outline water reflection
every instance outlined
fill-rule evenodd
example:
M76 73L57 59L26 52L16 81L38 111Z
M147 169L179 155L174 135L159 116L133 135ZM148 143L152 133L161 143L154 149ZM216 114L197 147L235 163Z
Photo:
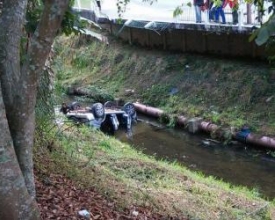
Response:
M235 185L240 185L258 189L260 193L272 199L275 195L274 183L275 181L275 160L264 153L254 149L248 148L240 144L237 144L233 146L224 146L211 141L207 145L202 143L207 137L200 136L200 137L186 133L181 130L168 129L164 128L160 125L157 127L150 125L146 118L144 122L139 122L134 128L134 136L129 140L122 131L117 133L117 138L132 145L147 154L155 155L159 158L163 158L172 161L176 160L185 166L190 168L191 170L200 171L207 175L211 175L224 180L225 182L229 182Z

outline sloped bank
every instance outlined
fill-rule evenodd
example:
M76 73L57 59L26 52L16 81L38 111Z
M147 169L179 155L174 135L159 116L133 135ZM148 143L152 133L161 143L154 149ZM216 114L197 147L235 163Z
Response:
M248 126L244 126L238 130L230 128L223 128L216 124L199 117L191 118L186 117L182 115L172 116L160 109L147 105L137 102L134 103L134 105L137 111L142 113L151 117L158 118L158 119L163 118L167 121L174 120L176 125L180 126L187 129L190 133L196 133L202 131L207 133L214 134L219 139L226 140L230 139L234 139L243 143L259 147L262 147L266 149L270 149L275 150L275 139L267 136L262 136L252 133ZM79 88L73 88L67 89L67 94L77 96L84 96L93 100L100 102L111 101L107 98L109 98L114 101L114 97L106 95L102 96L100 91L93 88L93 92L91 92L91 89ZM118 98L120 104L124 102Z
M86 88L92 85L106 90L106 94L110 94L114 97L120 97L131 102L136 101L163 109L170 114L183 115L188 118L201 117L208 121L221 126L240 129L243 125L248 124L252 132L265 135L262 139L257 137L257 144L272 142L268 137L273 137L275 125L275 71L262 62L254 62L238 60L228 60L219 58L199 56L187 54L174 54L158 51L148 50L123 44L115 39L110 38L109 46L98 42L76 37L77 38L60 38L57 49L56 68L60 86L64 88L74 85ZM245 132L241 134L246 141L255 140L250 135Z
M197 133L195 132L202 131L210 133L216 132L218 138L228 137L227 133L231 133L232 138L241 142L270 149L275 149L275 139L265 136L260 136L252 133L247 126L238 131L232 131L228 129L219 130L219 126L209 121L205 121L201 118L193 118L189 119L183 116L177 116L175 119L176 124L182 126L187 127L188 131L192 133ZM137 111L152 117L160 118L167 115L163 110L146 105L139 103L133 103Z
M185 214L191 219L274 219L274 204L263 199L258 203L259 194L252 192L244 197L242 193L234 187L220 183L211 178L194 177L194 173L184 171L182 167L172 166L158 162L162 166L155 166L156 161L151 158L142 159L142 155L138 152L133 153L129 147L114 139L92 132L79 132L78 129L74 135L79 138L72 138L72 152L79 153L78 146L89 155L91 163L85 165L91 165L91 170L81 169L85 174L81 180L86 181L95 181L93 185L102 188L103 195L113 195L117 199L125 200L128 204L142 202L142 204L156 204L161 211L178 215ZM151 55L147 50L141 55L134 51L124 47L122 52L120 46L111 41L108 48L96 43L84 44L76 46L67 40L64 44L70 44L64 49L57 49L59 56L56 60L58 83L63 86L75 84L83 86L92 85L108 89L109 93L130 101L139 99L142 103L146 103L163 108L163 103L170 104L169 99L178 105L184 102L174 102L178 99L184 100L179 95L184 94L184 98L194 94L192 98L200 104L207 103L207 98L214 96L213 91L217 93L224 101L230 101L230 105L235 104L247 104L249 100L250 93L245 93L242 98L236 93L237 102L232 95L228 100L224 99L224 90L218 90L212 87L226 80L236 81L235 75L240 78L239 74L232 75L227 74L232 65L227 64L222 67L226 70L221 78L216 70L220 68L220 63L205 63L203 59L189 59L189 69L185 63L185 57L183 63L178 55L171 56L166 54L164 59L160 53ZM167 83L169 88L178 86L178 96L167 97ZM121 96L128 87L136 91L129 96ZM209 90L203 82L209 83L214 82ZM215 105L220 99L212 99L210 104ZM57 167L63 171L64 164L60 163ZM241 72L249 83L251 79ZM266 86L263 82L263 88L257 92L263 92ZM214 105L211 110L219 111ZM191 84L197 90L192 92ZM174 111L180 115L186 112ZM260 72L255 78L262 82L259 78ZM75 155L70 152L64 155ZM266 96L273 96L267 92ZM246 84L239 82L247 88ZM71 157L69 162L73 165ZM210 80L207 76L213 76ZM200 86L195 82L201 82ZM234 84L234 88L240 85ZM240 89L234 89L237 93ZM225 106L226 102L220 102ZM63 153L61 159L65 159ZM190 104L193 99L189 99ZM242 117L238 111L238 116ZM202 95L207 94L206 98ZM273 103L273 99L269 103Z

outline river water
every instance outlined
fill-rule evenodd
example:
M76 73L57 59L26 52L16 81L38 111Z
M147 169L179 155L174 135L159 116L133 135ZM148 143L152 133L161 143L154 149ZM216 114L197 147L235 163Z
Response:
M238 143L230 146L225 146L221 144L206 140L210 136L203 136L193 135L181 130L169 129L164 127L160 124L147 118L140 118L141 120L133 128L133 137L128 139L123 131L119 131L115 136L120 140L128 143L147 154L154 155L158 158L162 158L171 161L177 161L191 170L203 172L206 176L210 175L234 185L239 185L257 189L263 196L272 199L275 197L275 159L262 150L261 151Z

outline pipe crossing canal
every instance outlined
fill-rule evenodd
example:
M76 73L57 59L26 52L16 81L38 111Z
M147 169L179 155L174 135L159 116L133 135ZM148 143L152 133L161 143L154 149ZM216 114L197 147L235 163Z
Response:
M133 134L132 138L128 139L123 131L116 132L116 138L131 145L137 149L149 155L154 155L158 158L164 159L170 161L176 161L192 170L201 172L207 176L212 176L234 185L245 186L249 188L254 188L260 192L260 194L272 200L275 196L275 189L274 185L275 179L275 158L266 152L251 148L239 143L234 143L234 145L226 146L220 143L207 139L210 136L201 136L193 135L181 130L170 129L163 126L157 122L139 115L139 121L133 128Z

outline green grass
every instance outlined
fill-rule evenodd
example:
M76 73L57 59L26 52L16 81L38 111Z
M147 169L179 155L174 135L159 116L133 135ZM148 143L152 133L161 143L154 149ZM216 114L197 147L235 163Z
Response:
M275 92L272 77L272 72L262 63L255 64L241 61L212 58L183 54L174 54L129 46L111 38L109 47L98 42L76 37L72 38L60 37L55 47L57 52L54 68L58 79L56 83L59 93L64 92L70 86L78 86L92 90L92 86L96 90L129 101L138 101L161 108L172 115L183 115L189 117L194 117L198 116L223 126L240 127L244 124L248 124L254 131L266 134L273 134L275 127L275 98L271 98ZM52 171L63 173L86 186L94 186L104 194L115 200L121 209L134 204L151 207L157 212L162 212L167 215L178 216L185 216L191 219L274 219L275 214L273 202L262 199L256 190L249 190L218 181L213 177L206 177L200 174L192 172L176 163L169 163L165 161L158 161L153 157L146 156L127 145L96 131L92 131L86 128L71 128L54 138L58 147L50 156L55 161L51 166ZM125 93L125 89L132 89L136 92L130 96ZM173 88L177 88L178 92L172 96L168 92ZM175 123L171 119L170 126Z
M271 136L274 132L275 116L273 109L275 108L274 85L272 72L264 63L250 63L242 61L230 60L183 54L174 54L163 52L143 49L123 44L109 36L111 45L107 46L96 41L89 41L77 38L60 38L57 49L58 53L56 69L60 84L66 87L72 84L79 84L84 87L92 84L105 89L114 96L130 101L137 101L163 109L172 114L182 114L187 117L193 117L198 116L224 126L240 128L244 124L248 124L256 132ZM131 88L136 92L129 96L125 91ZM173 95L169 94L174 87L179 91Z
M274 211L274 204L261 198L256 191L250 191L242 187L237 187L217 180L213 177L206 177L199 173L192 172L176 163L171 163L164 161L157 161L153 156L147 156L128 145L124 144L113 138L106 136L100 132L86 127L67 127L54 138L56 147L52 154L47 155L51 158L52 163L45 165L41 162L37 169L44 169L46 165L49 172L60 173L65 175L80 183L85 187L95 187L103 194L108 195L108 197L116 202L118 208L122 209L126 207L135 206L149 207L156 212L161 213L166 216L179 217L186 217L192 219L271 219Z
M270 134L274 133L275 123L274 110L275 104L274 99L266 100L274 94L274 84L269 80L270 76L268 68L262 65L256 66L252 64L217 59L214 61L201 56L183 55L171 55L167 53L156 51L149 51L121 44L113 39L109 46L95 42L86 42L82 39L60 38L57 49L57 56L55 60L55 68L58 79L57 85L60 92L73 85L77 85L90 89L92 85L97 89L129 101L138 101L162 108L171 115L184 115L190 117L201 117L223 126L241 127L246 122L254 131ZM265 201L258 196L257 191L250 191L217 181L213 178L206 178L202 175L192 173L188 170L178 165L156 160L152 157L148 157L113 139L100 134L81 131L82 136L77 135L77 143L73 137L69 143L61 139L59 145L65 145L67 162L74 162L63 169L73 178L78 179L95 186L104 193L117 200L122 208L131 204L151 206L157 211L165 210L166 214L181 215L187 216L191 219L271 219L273 207L272 203ZM125 95L125 89L134 89L135 93L130 96ZM177 88L178 92L173 95L169 95L170 88ZM60 154L55 154L61 169L65 166L61 164ZM174 125L174 121L170 119L170 126Z

